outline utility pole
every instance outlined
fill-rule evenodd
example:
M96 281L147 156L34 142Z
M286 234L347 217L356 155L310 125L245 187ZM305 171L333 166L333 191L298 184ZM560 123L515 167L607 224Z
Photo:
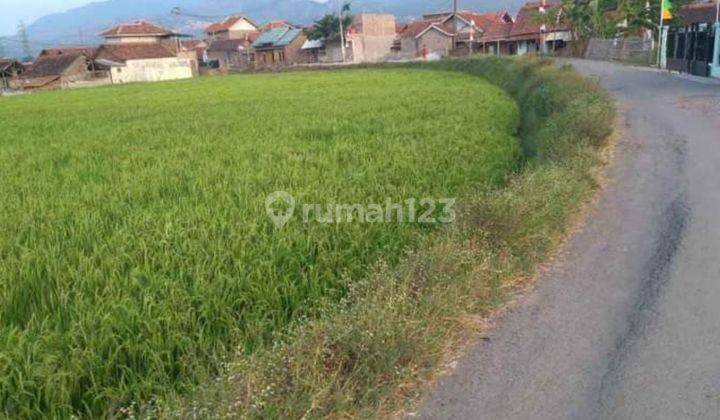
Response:
M344 6L343 4L343 0L338 0L338 14L339 24L340 38L341 46L342 62L345 63L346 61L346 52L345 39L343 19L343 10Z
M458 25L457 13L458 11L458 0L453 0L453 21L455 25L455 27L453 33L453 50L457 49L458 33L458 29L457 31Z

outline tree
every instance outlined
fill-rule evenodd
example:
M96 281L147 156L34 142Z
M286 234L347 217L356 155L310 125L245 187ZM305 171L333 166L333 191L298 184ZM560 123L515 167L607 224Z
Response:
M17 35L21 45L23 56L22 61L32 61L34 57L33 56L28 36L27 29L23 21L20 21L18 25L18 35Z
M308 38L312 40L322 39L335 41L340 39L340 20L337 14L327 14L320 19L314 22L313 28L307 34ZM348 28L352 23L353 17L350 13L350 3L344 3L341 9L342 22L344 28Z
M3 38L0 37L0 57L4 57L6 53L6 51L5 46Z

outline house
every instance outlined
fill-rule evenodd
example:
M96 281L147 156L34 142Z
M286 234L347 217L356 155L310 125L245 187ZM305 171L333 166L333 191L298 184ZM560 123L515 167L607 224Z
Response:
M516 52L516 43L509 40L510 33L513 27L514 21L507 22L505 21L489 23L488 25L482 28L482 33L478 40L479 44L479 51L482 53L494 55L514 55Z
M324 62L326 58L326 54L325 41L321 39L313 40L307 39L301 47L301 61L304 63L315 63Z
M173 80L195 77L194 64L192 58L179 57L177 52L169 49L160 43L123 43L119 44L105 44L100 47L96 55L95 64L109 69L112 84Z
M368 62L376 62L385 60L390 54L397 35L395 16L387 14L375 14L364 13L353 16L353 22L347 31L346 42L347 46L346 51L346 61L357 63Z
M213 23L204 30L209 40L247 39L250 36L255 36L260 32L260 28L251 20L244 16L239 15L228 17L220 22Z
M301 48L307 39L302 29L300 29L290 26L282 26L262 33L252 45L254 52L254 61L256 66L270 66L289 65L302 62L303 58Z
M24 90L31 90L42 89L44 90L68 87L72 83L90 80L93 76L90 70L90 60L85 54L79 53L69 53L58 55L41 55L34 62L31 70L23 73L20 85Z
M105 38L105 43L98 48L93 64L108 69L112 83L148 82L153 81L174 80L195 77L198 73L198 58L196 49L184 48L180 38L185 36L149 22L140 20L135 22L122 24L102 32L101 36Z
M720 6L715 2L710 3L695 3L682 6L677 12L679 25L672 21L666 35L666 40L663 45L665 67L670 70L682 72L704 77L720 77L720 26L716 22Z
M566 23L562 22L561 15L560 3L552 3L544 1L526 3L520 10L506 40L515 44L511 48L515 54L521 55L529 53L549 52L564 48L572 39L572 35Z
M0 58L0 90L10 89L16 87L16 82L18 78L24 72L24 66L17 60L10 58Z
M206 51L209 45L207 41L195 39L188 40L181 40L181 47L182 51L194 53L190 55L196 60L198 64L204 63L206 61L205 59Z
M400 55L409 58L422 57L426 58L431 55L438 56L445 56L449 54L453 47L453 39L454 35L442 24L443 18L434 18L436 19L421 20L408 23L399 35L400 41Z
M448 32L455 36L455 48L469 52L481 51L482 43L480 39L488 30L492 29L496 30L507 27L515 21L506 11L481 13L470 11L461 11L456 13L440 13L424 16L425 20L435 21L439 20L440 25Z
M260 36L258 32L246 34L247 38L243 39L219 39L211 42L206 51L206 57L207 61L211 67L216 68L228 69L233 68L247 68L252 62L253 54L252 47L252 43Z

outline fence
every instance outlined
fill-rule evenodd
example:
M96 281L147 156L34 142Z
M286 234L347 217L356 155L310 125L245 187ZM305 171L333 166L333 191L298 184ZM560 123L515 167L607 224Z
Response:
M603 39L591 39L588 44L585 57L589 59L612 61L618 61L642 65L651 65L655 64L657 58L653 47L653 43L651 39L645 39L637 37L629 38Z

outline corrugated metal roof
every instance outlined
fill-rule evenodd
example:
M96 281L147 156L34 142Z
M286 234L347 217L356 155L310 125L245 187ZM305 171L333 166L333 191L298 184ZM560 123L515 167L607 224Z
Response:
M315 49L323 48L324 46L324 42L321 38L316 40L309 40L305 41L301 48L302 50Z
M253 44L253 48L285 47L303 32L301 29L294 28L287 26L278 28L262 33L260 36Z

